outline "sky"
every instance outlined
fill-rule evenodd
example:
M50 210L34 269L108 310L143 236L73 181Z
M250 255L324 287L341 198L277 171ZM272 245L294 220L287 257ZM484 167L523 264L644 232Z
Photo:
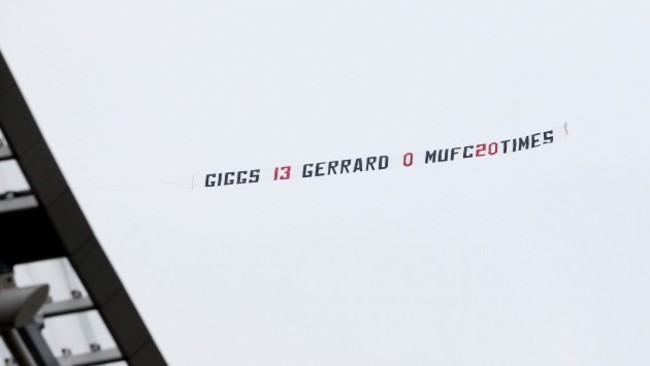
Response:
M22 2L0 1L0 48L78 201L168 362L173 365L647 365L650 360L650 266L648 125L650 85L650 3L643 1L348 1L94 1ZM426 165L420 152L413 167L399 166L401 154L515 138L552 129L568 122L570 135L552 144L512 154ZM272 167L290 165L299 170L304 163L390 154L390 170L272 182ZM262 168L261 183L190 190L193 175Z

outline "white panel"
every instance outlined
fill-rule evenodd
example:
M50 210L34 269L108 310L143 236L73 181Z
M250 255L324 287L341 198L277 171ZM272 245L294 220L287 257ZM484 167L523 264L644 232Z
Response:
M0 338L0 360L3 364L3 365L7 363L6 360L12 358L12 356L2 338Z
M30 188L18 164L15 160L9 160L7 161L0 161L0 195L9 192L15 192L28 191Z
M115 343L98 313L94 310L61 316L46 318L43 334L56 357L62 356L63 348L71 350L73 354L85 353L90 351L90 344L97 343L104 349L115 348ZM53 301L61 301L73 299L73 292L78 292L79 296L89 296L66 258L61 258L29 263L15 266L14 271L17 285L21 287L38 284L48 284L50 288L50 296Z
M60 301L72 299L72 291L75 290L80 292L82 296L88 296L86 291L76 277L75 271L68 270L68 266L67 259L61 258L53 259L18 265L14 267L14 272L17 285L21 287L48 283L50 287L50 296L53 301Z
M45 319L45 326L42 332L50 348L56 357L63 356L62 349L68 349L74 354L83 354L91 351L90 346L93 343L99 344L102 349L108 349L116 347L115 343L99 315L98 311L92 311L49 318Z
M0 159L6 158L11 156L11 151L9 148L8 142L2 137L0 135Z
M11 156L11 150L9 149L9 145L3 134L1 130L0 131L0 159L2 159Z

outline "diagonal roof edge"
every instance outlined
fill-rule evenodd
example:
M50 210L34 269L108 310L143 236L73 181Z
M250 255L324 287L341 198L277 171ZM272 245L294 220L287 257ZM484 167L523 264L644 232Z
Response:
M0 253L0 261L11 266L21 263L62 256L67 257L83 283L126 361L133 366L166 365L164 359L117 274L95 236L43 137L25 100L2 54L0 52L0 127L40 206L27 210L15 211L0 214L0 238L3 244Z

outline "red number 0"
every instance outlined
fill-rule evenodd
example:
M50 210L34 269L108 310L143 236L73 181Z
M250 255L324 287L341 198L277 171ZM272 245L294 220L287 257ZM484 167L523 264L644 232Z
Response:
M497 154L498 150L498 144L493 142L488 145L488 151L489 155L493 155Z
M403 165L406 167L410 167L413 163L413 153L407 152L409 153L404 154L403 159Z

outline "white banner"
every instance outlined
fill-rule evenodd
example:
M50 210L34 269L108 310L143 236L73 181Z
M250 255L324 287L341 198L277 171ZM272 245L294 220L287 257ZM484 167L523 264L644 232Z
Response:
M427 150L419 150L405 151L400 154L378 154L344 159L312 161L289 165L283 164L276 166L270 167L225 171L217 170L193 175L191 185L193 189L213 189L221 187L286 181L300 179L310 179L327 176L337 176L384 170L388 169L407 168L419 165L427 165L432 166L457 162L467 159L480 159L512 154L543 147L555 143L568 136L568 127L566 123L556 128L532 133L524 136L495 140L488 140L482 143L457 146L434 147Z

